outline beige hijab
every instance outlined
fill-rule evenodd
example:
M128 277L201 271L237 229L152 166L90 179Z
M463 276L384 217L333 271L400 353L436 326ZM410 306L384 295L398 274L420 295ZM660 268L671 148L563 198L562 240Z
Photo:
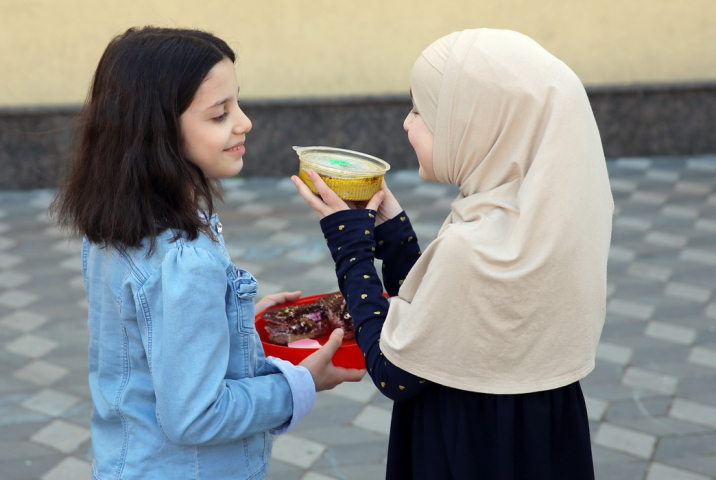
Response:
M433 164L438 181L456 185L461 189L436 240L426 249L391 302L380 343L385 356L397 366L423 378L458 389L497 394L523 393L557 388L579 380L594 368L595 351L604 321L606 297L606 265L610 241L613 204L603 152L595 120L581 81L568 67L528 37L512 31L479 29L453 33L428 46L414 65L411 84L416 106L435 136Z

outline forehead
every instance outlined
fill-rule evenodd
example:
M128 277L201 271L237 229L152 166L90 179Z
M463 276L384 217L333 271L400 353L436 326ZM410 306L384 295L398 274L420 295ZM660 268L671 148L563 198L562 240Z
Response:
M235 97L238 91L238 83L233 63L229 60L225 59L215 65L210 71L198 89L195 95L190 108L207 108L213 105L218 101Z

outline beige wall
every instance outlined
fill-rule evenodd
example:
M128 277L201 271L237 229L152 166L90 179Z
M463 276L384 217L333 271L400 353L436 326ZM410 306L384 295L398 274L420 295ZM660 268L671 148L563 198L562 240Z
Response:
M514 29L530 35L573 68L587 85L707 81L716 80L716 0L441 0L143 0L0 0L0 106L73 105L82 102L96 63L110 38L132 25L180 26L207 29L228 41L240 55L239 67L242 98L281 98L286 97L406 94L411 66L420 51L432 41L452 31L483 26Z

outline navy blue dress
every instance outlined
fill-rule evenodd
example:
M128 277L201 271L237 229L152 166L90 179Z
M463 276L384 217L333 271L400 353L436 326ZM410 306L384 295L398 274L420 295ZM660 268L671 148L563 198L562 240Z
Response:
M355 325L356 341L364 354L368 372L378 389L394 402L388 451L387 480L407 479L566 480L593 480L594 476L588 421L584 398L578 382L556 389L525 394L499 395L459 390L425 380L395 366L383 356L378 342L388 309L388 302L373 263L375 258L383 260L383 279L386 291L391 296L396 295L403 280L421 254L415 233L405 212L375 228L375 210L348 210L335 213L321 220L321 227L334 260L340 290L346 299Z

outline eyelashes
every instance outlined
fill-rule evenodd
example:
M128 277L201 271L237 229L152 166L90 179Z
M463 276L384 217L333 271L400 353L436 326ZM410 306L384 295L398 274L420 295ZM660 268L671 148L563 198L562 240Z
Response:
M212 121L219 123L223 122L227 117L228 116L228 112L224 112L223 114L217 117L212 118ZM236 101L237 105L239 105L239 107L241 102L238 98Z

